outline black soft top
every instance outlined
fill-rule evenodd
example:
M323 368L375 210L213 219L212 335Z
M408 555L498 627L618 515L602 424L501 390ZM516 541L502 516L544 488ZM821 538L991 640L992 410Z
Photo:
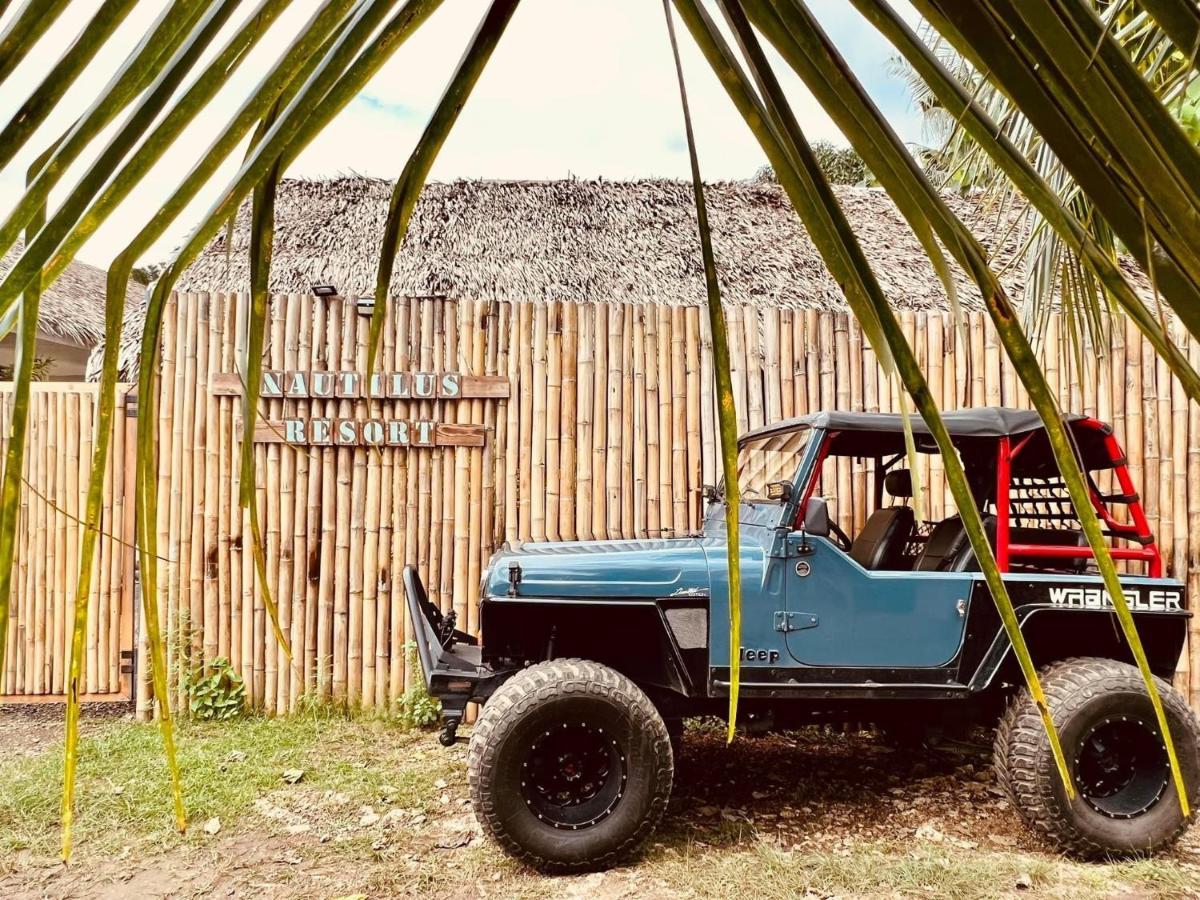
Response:
M1042 429L1042 420L1036 411L1001 407L981 407L942 413L942 417L951 437L997 437L1018 435ZM903 433L903 417L897 413L878 413L823 411L785 420L758 428L742 435L742 442L806 427L840 431L862 431L878 433ZM930 434L929 429L920 415L913 413L910 417L913 434ZM1069 413L1065 419L1070 423L1082 420L1083 416Z
M752 430L741 437L739 443L787 433L804 428L823 429L840 435L830 452L835 456L877 456L903 451L903 417L897 413L878 413L823 411L781 421ZM943 413L943 420L952 439L961 447L971 446L980 448L1001 437L1023 435L1038 431L1020 468L1033 468L1036 460L1049 461L1050 453L1040 416L1034 411L1000 407L981 407ZM1103 468L1111 464L1104 442L1105 431L1099 432L1093 428L1071 428L1086 469ZM928 428L919 414L912 413L910 420L918 451L937 452ZM1066 414L1066 421L1071 426L1087 418L1077 414Z

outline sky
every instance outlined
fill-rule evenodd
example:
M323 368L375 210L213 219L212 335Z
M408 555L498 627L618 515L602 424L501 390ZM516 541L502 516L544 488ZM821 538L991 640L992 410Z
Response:
M523 0L431 171L431 179L484 178L513 179L689 177L687 150L674 71L660 0ZM291 166L288 175L314 177L353 173L393 178L401 171L486 5L486 0L445 0L444 4ZM78 258L105 268L175 187L318 5L317 0L296 0L247 57L225 89L202 112L151 173L79 253ZM763 154L683 28L677 22L703 177L707 180L749 178L765 161ZM891 71L892 48L843 0L810 0L810 5L884 113L907 142L922 141L921 124L902 83ZM0 174L0 209L9 210L22 192L25 171L36 156L81 114L166 5L166 0L142 0L19 157ZM0 123L7 122L79 32L102 0L74 0L0 90ZM232 177L242 156L239 150L141 261L152 262L167 258ZM834 124L772 50L772 60L808 138L846 144ZM91 149L70 169L51 199L52 208L99 152ZM247 0L216 43L221 44L259 0ZM914 23L917 17L904 0L896 6Z

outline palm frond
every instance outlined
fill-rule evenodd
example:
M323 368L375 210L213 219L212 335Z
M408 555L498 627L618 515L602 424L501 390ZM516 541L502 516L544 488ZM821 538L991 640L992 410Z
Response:
M664 0L664 12L678 85L686 135L707 295L707 311L712 337L718 425L724 486L729 622L729 658L730 680L727 731L727 741L731 743L735 735L740 687L741 607L740 534L740 493L738 481L737 420L731 374L729 344L695 139L679 47L669 0Z
M1002 286L988 265L986 253L970 231L953 215L862 88L816 20L800 0L781 0L787 15L772 17L762 2L747 0L755 19L866 160L910 223L918 218L932 228L976 284L1001 341L1044 424L1060 472L1064 480L1135 659L1141 671L1171 758L1184 815L1188 815L1186 792L1157 690L1084 476L1055 399ZM1027 661L1031 689L1037 694L1031 659Z
M12 247L18 235L47 201L50 193L69 167L102 131L146 86L155 81L164 68L161 60L170 59L183 44L208 5L204 0L175 0L126 59L116 74L89 109L54 143L54 151L46 158L36 176L0 226L0 253L5 253Z
M386 317L389 288L396 256L407 229L409 221L432 165L515 11L518 0L493 0L477 29L393 189L381 244L373 307L369 327L367 373L374 373Z
M34 47L38 40L57 19L69 4L70 0L27 0L25 6L16 13L0 37L0 86L4 83L12 72Z
M735 60L704 11L686 0L676 0L692 33L774 166L797 211L831 269L843 259L853 265L853 277L861 292L847 290L846 299L861 320L874 318L883 337L882 347L890 354L899 375L941 452L946 480L962 517L964 526L1032 694L1038 704L1067 796L1075 793L1035 669L985 531L984 524L961 463L912 350L837 201L816 164L774 76L757 67L766 63L743 12L735 0L724 0L739 39L765 90L765 108L745 87ZM816 238L822 221L833 225L828 246ZM748 2L753 12L764 16L772 11Z
M1200 400L1200 377L1147 308L1116 262L1111 231L1106 240L1096 239L1093 227L1081 222L1064 201L1060 200L1061 185L1053 188L1005 133L1004 128L993 120L942 61L884 0L851 0L860 13L895 46L938 104L959 124L964 134L981 147L1007 180L1033 206L1056 235L1139 328L1167 363L1193 399ZM1030 240L1042 243L1029 257L1034 285L1032 293L1038 297L1050 297L1058 280L1058 246L1046 240L1045 233L1033 228ZM1090 310L1099 306L1099 296L1089 294L1084 303ZM1035 307L1049 311L1049 304L1033 303ZM1039 325L1045 321L1035 316L1032 320ZM1063 297L1070 297L1075 292L1067 291Z
M82 31L39 85L16 112L0 132L0 170L8 165L46 118L61 97L91 61L135 5L136 0L105 0Z

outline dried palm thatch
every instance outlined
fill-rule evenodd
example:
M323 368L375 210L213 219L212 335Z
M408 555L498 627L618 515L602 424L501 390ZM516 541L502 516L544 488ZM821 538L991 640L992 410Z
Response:
M688 182L662 179L616 181L571 179L554 181L460 181L429 184L423 192L395 266L390 296L444 296L459 299L506 301L550 300L703 305L706 295L702 260L697 243L694 199ZM753 181L713 183L706 194L725 303L846 310L844 297L778 184ZM313 284L331 284L348 297L373 294L378 249L392 187L390 180L352 176L321 180L285 179L279 184L270 290L278 293L307 292ZM888 195L880 189L846 185L835 189L894 307L917 310L948 309L949 302L926 254ZM179 281L180 290L248 290L250 218L248 205L240 212L229 252L222 232ZM1010 212L985 207L957 193L946 198L951 207L980 237L1001 271L1019 251L1023 237ZM135 308L128 319L122 345L122 378L135 372L142 317ZM964 278L958 284L960 302L967 308L983 307L974 283ZM1012 297L1021 295L1023 272L1013 266L1003 280ZM99 347L88 369L99 369Z
M104 335L106 271L74 260L57 279L42 291L39 312L39 329L42 334L90 348L101 343ZM0 281L6 275L23 251L23 246L18 242L0 261ZM141 285L131 284L127 296L127 303L131 308L141 300L142 290Z

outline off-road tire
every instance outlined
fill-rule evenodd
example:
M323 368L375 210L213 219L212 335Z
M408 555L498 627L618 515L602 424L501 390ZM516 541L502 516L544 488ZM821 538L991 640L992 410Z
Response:
M1171 845L1186 829L1196 814L1184 819L1172 778L1150 808L1130 819L1114 818L1097 811L1079 792L1073 802L1066 798L1040 715L1026 687L1016 693L997 727L994 744L994 760L998 781L1024 823L1058 850L1088 859L1145 855ZM1125 715L1153 724L1155 717L1139 671L1131 665L1104 658L1075 658L1053 663L1041 671L1040 678L1072 779L1075 775L1084 736L1101 721ZM1166 715L1193 811L1200 797L1200 727L1184 699L1167 682L1155 679Z
M654 830L668 806L675 766L667 728L652 702L632 681L609 667L582 659L559 659L534 665L513 676L490 697L474 726L468 750L468 782L475 815L486 832L510 855L546 873L568 873L607 868L631 856ZM562 723L568 720L601 723L620 745L626 781L613 810L602 820L574 831L552 826L538 819L522 791L522 763L539 731Z

